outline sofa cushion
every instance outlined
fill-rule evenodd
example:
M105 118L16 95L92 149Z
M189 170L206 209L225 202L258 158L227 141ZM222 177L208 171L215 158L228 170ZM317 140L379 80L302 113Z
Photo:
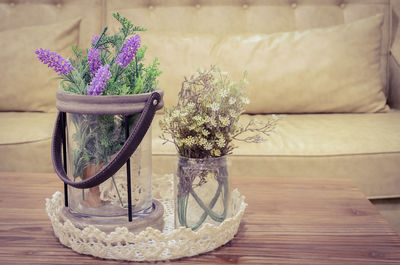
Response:
M364 114L312 114L280 115L281 119L277 128L277 132L271 135L268 141L258 144L250 144L242 142L234 142L238 148L234 149L233 156L322 156L356 155L382 153L393 153L400 152L400 111L393 111L388 113ZM153 154L161 154L176 155L175 147L170 143L163 145L162 140L158 137L162 134L159 127L159 121L163 117L161 114L156 116L153 122ZM264 121L271 117L268 115L241 115L240 123L245 124L252 118Z
M11 112L0 112L0 162L0 171L43 172L53 172L50 154L50 145L53 128L57 113Z
M6 0L0 0L0 31L10 30L33 26L48 25L59 23L78 17L82 17L80 28L79 45L82 49L90 46L90 45L93 34L100 34L103 29L103 8L105 4L103 0L67 0L69 1L61 0L43 0L37 1L15 0L10 1Z
M278 127L278 133L272 135L268 142L257 144L248 144L240 142L235 143L238 147L231 156L232 164L232 175L243 177L247 176L270 177L351 178L368 197L400 196L398 188L400 184L399 166L400 160L400 112L391 112L389 113L363 114L313 114L283 115ZM163 141L158 137L161 133L158 124L161 115L157 115L153 124L153 170L160 174L174 171L176 156L175 147L171 144L162 145ZM242 115L242 123L254 117L260 120L268 119L268 115Z
M247 90L251 103L248 108L248 113L305 113L338 112L378 112L387 111L386 100L383 90L383 85L380 74L381 28L383 20L383 15L377 15L370 18L360 20L352 23L326 28L267 35L237 36L224 38L215 48L211 54L212 58L218 58L218 64L234 76L240 76L243 71L248 69L249 84Z
M247 113L310 113L333 112L383 112L388 110L380 71L381 61L381 27L383 20L383 15L377 15L372 17L333 27L264 35L258 34L221 37L203 34L197 35L157 34L143 33L143 43L149 46L149 57L159 57L164 74L160 77L160 85L166 92L165 102L168 107L174 104L184 76L192 74L198 67L207 67L211 64L216 64L231 74L232 78L238 80L247 69L249 83L246 90L251 102L247 109Z
M41 63L36 57L35 50L39 48L46 48L59 53L65 58L72 56L71 44L78 44L79 37L80 19L74 19L60 23L41 26L27 27L0 32L0 78L1 82L0 87L1 91L0 98L0 111L55 111L55 92L58 87L59 80L49 79L56 77L56 73Z
M27 112L0 112L0 145L9 144L21 144L25 143L45 140L51 137L56 117L56 113L49 113Z
M167 34L157 34L150 32L145 32L140 34L142 37L142 44L148 47L146 54L147 60L158 57L160 64L160 68L163 72L159 79L159 87L165 91L163 99L166 107L169 107L177 103L178 95L180 89L185 76L188 77L192 74L199 68L204 68L216 63L210 56L211 51L218 41L218 36L206 34L197 35L193 34L183 35L175 34L171 33Z

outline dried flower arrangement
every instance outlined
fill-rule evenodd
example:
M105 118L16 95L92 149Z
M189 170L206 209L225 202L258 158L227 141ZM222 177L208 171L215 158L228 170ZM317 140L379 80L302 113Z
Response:
M249 104L249 99L244 95L243 88L247 85L246 72L240 82L235 82L231 81L227 73L222 71L217 66L212 66L208 71L198 70L196 74L184 80L180 91L177 106L170 108L166 108L164 119L160 121L160 126L163 132L161 138L166 142L170 142L175 145L180 156L190 158L204 158L225 156L231 154L234 147L233 140L243 141L250 143L259 143L265 141L275 129L278 118L275 116L264 124L254 119L244 126L239 123L240 115L244 113L247 104ZM250 132L254 135L246 136Z
M178 169L175 177L176 199L176 225L189 227L193 230L197 229L207 220L212 223L221 223L227 217L230 192L229 188L228 173L225 156L231 154L235 147L232 141L236 140L251 143L259 143L265 141L275 129L278 120L276 116L264 123L252 119L247 125L243 126L239 123L239 119L249 101L243 91L247 82L245 73L242 79L238 82L231 81L228 75L215 66L211 66L209 70L198 70L196 74L184 80L179 95L178 104L174 107L166 109L164 118L160 122L160 126L163 132L161 136L165 143L170 142L174 144L179 155Z

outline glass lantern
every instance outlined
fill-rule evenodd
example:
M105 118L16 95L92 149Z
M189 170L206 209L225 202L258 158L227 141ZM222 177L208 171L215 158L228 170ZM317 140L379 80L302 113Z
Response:
M122 115L101 115L79 114L68 114L67 119L67 170L69 178L75 181L80 181L91 178L111 160L119 150L125 141L125 130L126 124ZM75 216L83 216L87 218L128 216L127 164L126 164L106 181L94 187L86 189L79 189L69 186L69 209ZM151 212L152 207L151 184L152 169L151 160L151 130L150 128L129 160L130 165L132 210L133 216L142 215ZM127 119L131 131L139 115L129 115Z
M151 124L156 110L162 107L162 91L138 95L118 96L95 96L67 94L60 90L57 94L57 107L60 111L56 123L52 146L53 165L57 174L64 182L65 206L62 213L76 226L82 228L92 225L104 231L112 231L115 227L124 226L134 232L138 232L148 226L162 230L163 220L163 208L161 204L152 198L151 185L152 170L151 135Z

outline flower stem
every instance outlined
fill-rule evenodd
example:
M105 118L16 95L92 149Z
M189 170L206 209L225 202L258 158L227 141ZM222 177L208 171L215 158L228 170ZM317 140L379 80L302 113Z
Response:
M121 205L121 207L124 207L120 194L115 181L114 176L110 177L112 178L113 184L115 188Z
M221 184L220 182L216 193L209 206L207 207L202 200L201 200L193 189L190 190L190 194L191 194L198 204L204 211L204 213L210 216L213 220L217 222L221 222L225 220L226 216L227 209L225 199L223 201L224 206L224 210L222 214L220 215L216 213L212 210L221 193L222 187L224 188L224 196L226 199L227 187L227 183L224 179Z
M189 194L193 196L198 205L202 208L204 212L196 223L192 226L190 228L194 231L198 229L201 226L208 216L217 222L221 222L225 220L227 212L228 187L228 183L227 178L223 177L221 182L218 180L218 187L216 192L213 197L208 206L206 206L202 200L191 187L188 193L184 195L178 196L178 203L177 207L178 215L178 219L180 224L186 227L189 227L187 223L187 210L188 204ZM215 205L221 195L222 190L223 188L223 205L224 209L222 214L220 215L211 210Z

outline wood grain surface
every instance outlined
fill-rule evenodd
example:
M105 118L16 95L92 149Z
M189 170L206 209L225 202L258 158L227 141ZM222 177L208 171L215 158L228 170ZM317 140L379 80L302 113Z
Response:
M246 198L248 206L237 236L226 245L212 252L195 257L174 261L157 263L198 264L400 264L400 238L367 199L350 181L344 180L289 179L259 178L234 178L232 182ZM54 236L50 222L45 211L45 198L49 197L57 190L63 191L63 184L54 174L0 173L0 264L127 264L127 262L110 261L78 254L59 243L58 239Z

